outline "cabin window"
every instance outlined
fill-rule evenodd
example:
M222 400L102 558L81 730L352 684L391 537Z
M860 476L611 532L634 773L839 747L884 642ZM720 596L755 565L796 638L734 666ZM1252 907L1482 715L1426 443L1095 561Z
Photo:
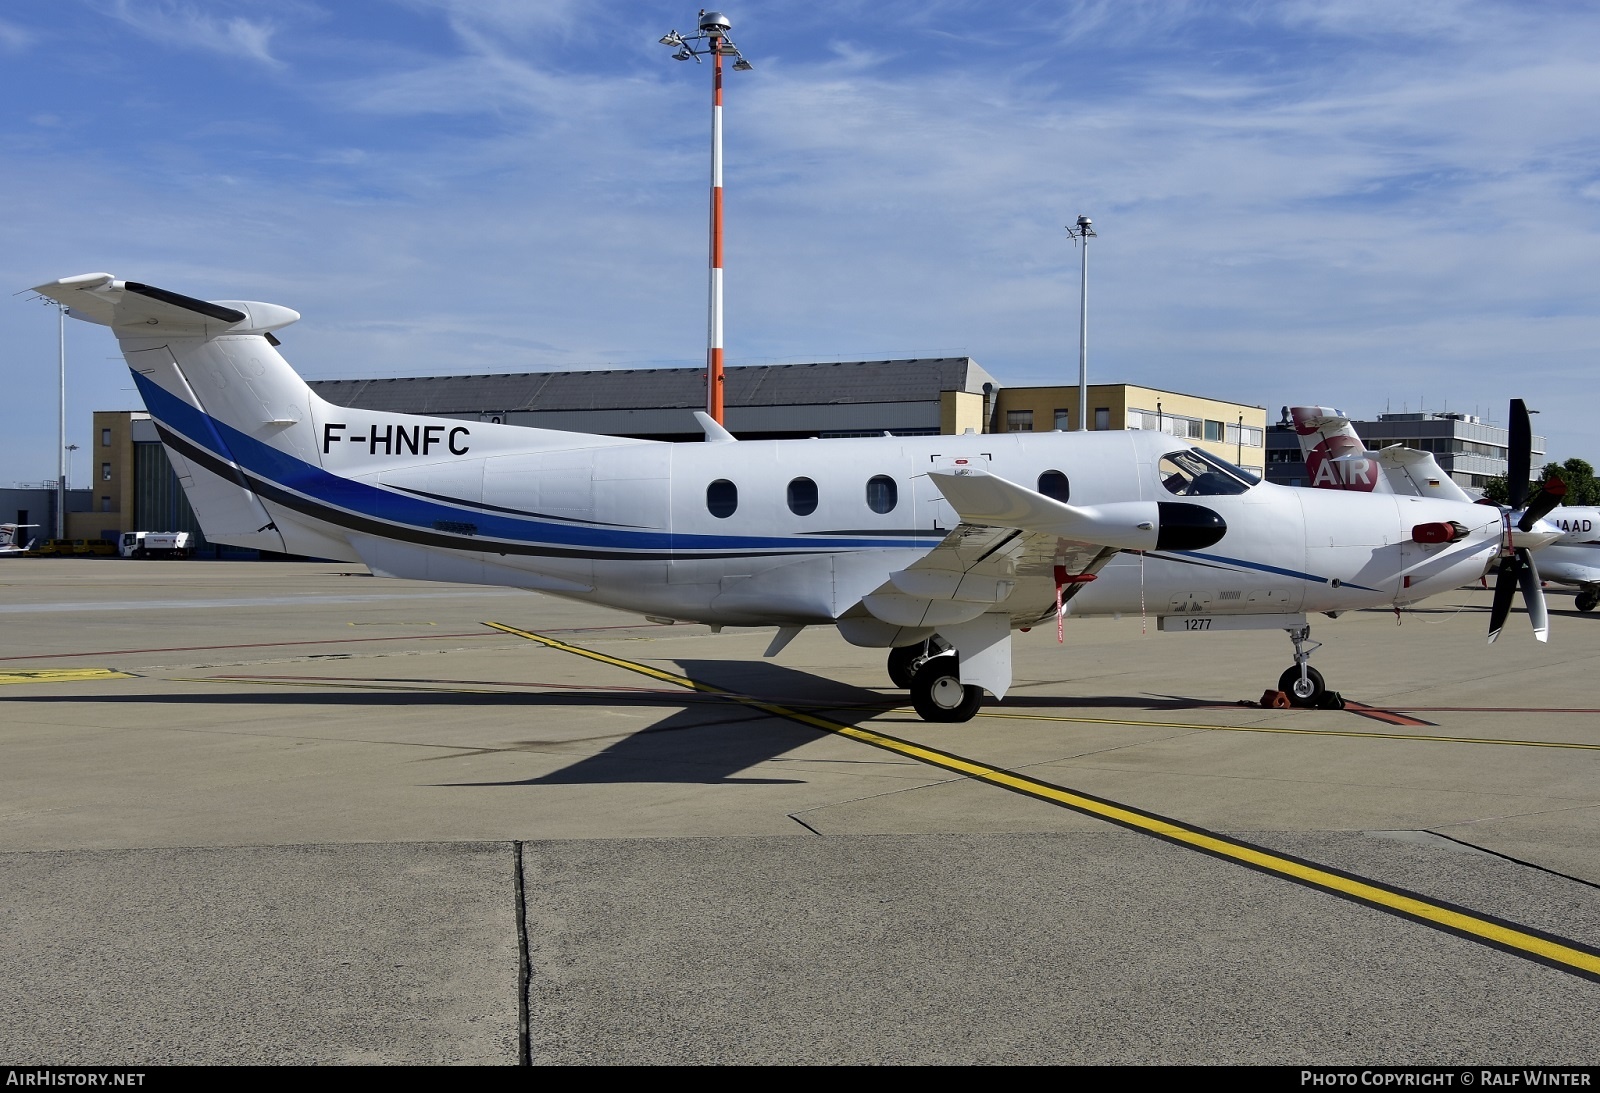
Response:
M736 511L738 502L737 487L732 481L719 479L711 483L707 488L706 496L707 508L712 515L718 518L727 518Z
M879 475L869 479L866 488L866 499L869 507L874 513L885 514L893 510L897 503L897 487L895 481L887 476Z
M1196 449L1187 449L1170 453L1160 460L1159 471L1163 486L1170 492L1179 496L1212 496L1244 493L1257 480L1222 460Z
M818 490L815 481L805 477L797 477L789 483L787 489L787 501L789 509L795 514L801 516L811 515L816 509L818 504Z
M1038 492L1049 498L1067 504L1070 495L1069 480L1065 474L1057 470L1047 470L1038 476Z

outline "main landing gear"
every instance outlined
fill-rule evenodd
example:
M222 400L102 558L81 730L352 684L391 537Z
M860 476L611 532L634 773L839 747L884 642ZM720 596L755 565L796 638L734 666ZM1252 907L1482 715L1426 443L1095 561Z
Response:
M982 688L961 683L957 655L949 645L936 636L928 641L911 646L891 649L888 658L888 673L893 683L910 691L914 708L923 719L930 722L954 723L965 722L975 716L983 697Z
M1310 626L1286 630L1295 648L1295 664L1283 672L1278 681L1278 689L1286 695L1293 706L1304 708L1343 708L1343 698L1336 692L1327 689L1322 673L1308 664L1309 655L1322 645L1309 639Z
M1574 605L1581 612L1592 612L1600 602L1600 592L1593 589L1585 588L1576 595Z

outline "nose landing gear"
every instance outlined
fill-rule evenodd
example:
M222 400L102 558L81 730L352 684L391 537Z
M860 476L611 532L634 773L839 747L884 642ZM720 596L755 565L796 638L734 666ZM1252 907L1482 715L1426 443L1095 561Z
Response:
M1278 689L1286 695L1293 706L1304 708L1343 708L1344 702L1337 692L1328 690L1322 674L1308 663L1309 655L1322 645L1309 639L1310 626L1286 630L1295 647L1295 664L1283 672L1278 681Z

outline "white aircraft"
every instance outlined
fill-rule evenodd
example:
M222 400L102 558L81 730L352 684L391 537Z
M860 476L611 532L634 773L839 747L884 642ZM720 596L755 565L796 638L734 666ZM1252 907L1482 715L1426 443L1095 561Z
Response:
M0 523L0 557L26 554L33 546L37 539L30 538L25 545L19 544L20 534L24 529L38 527L36 524L20 524L13 522L9 523Z
M1325 407L1289 407L1289 414L1300 440L1312 486L1321 488L1473 500L1442 470L1431 453L1394 444L1374 452L1367 449L1349 418L1336 409ZM1579 611L1590 612L1600 603L1600 508L1561 505L1544 516L1545 523L1560 531L1559 537L1540 549L1537 572L1540 579L1579 588L1573 604ZM1518 403L1512 403L1512 422L1517 421ZM1528 466L1524 460L1520 474L1526 482Z
M208 540L365 565L378 576L513 586L598 603L658 620L779 628L765 655L774 655L807 625L831 625L853 645L887 649L889 674L928 721L969 720L987 691L1002 699L1012 682L1011 633L1072 615L1156 614L1161 631L1286 630L1296 661L1277 682L1298 706L1338 702L1311 666L1308 615L1415 602L1478 578L1507 543L1522 555L1550 535L1513 526L1485 507L1448 499L1302 490L1271 485L1160 431L1127 431L739 441L702 413L706 443L668 443L337 407L315 396L279 353L273 333L300 318L286 306L240 301L210 302L94 272L35 287L78 318L110 326ZM1544 604L1537 580L1520 584L1541 638Z

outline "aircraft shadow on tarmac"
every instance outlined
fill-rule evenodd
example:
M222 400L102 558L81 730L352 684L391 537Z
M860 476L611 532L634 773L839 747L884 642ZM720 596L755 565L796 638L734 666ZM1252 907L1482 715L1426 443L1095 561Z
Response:
M174 706L399 707L427 709L436 720L441 710L503 708L528 710L571 708L672 708L665 718L608 744L603 750L556 771L523 780L438 784L466 787L611 783L794 784L805 779L739 778L734 775L815 740L823 732L721 696L653 686L647 690L620 688L615 691L426 691L400 688L423 680L365 680L372 690L322 690L314 686L283 690L222 690L199 693L126 695L22 696L7 699L45 704L141 704ZM894 698L767 662L684 661L679 666L687 677L774 705L811 712L843 724L858 724L901 703ZM519 741L490 751L521 750L547 755L571 742L555 739ZM346 680L328 680L330 687L350 685ZM381 690L385 682L397 685L396 690Z
M454 783L480 786L585 784L638 782L710 784L801 784L806 779L742 778L734 775L815 740L823 732L722 697L701 695L679 699L691 704L649 728L614 741L603 750L558 771L516 782ZM836 722L855 725L887 709L884 695L764 661L697 661L678 661L683 676L759 701L818 714ZM708 705L721 715L708 721Z

